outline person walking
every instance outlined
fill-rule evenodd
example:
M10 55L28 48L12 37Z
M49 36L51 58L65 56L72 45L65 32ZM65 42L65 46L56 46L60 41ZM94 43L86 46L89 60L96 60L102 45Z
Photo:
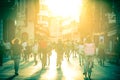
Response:
M3 66L3 60L4 48L4 44L2 40L0 42L0 66Z
M60 68L61 68L61 66L63 58L63 51L64 47L63 49L63 44L61 40L62 39L59 39L57 45L56 49L57 55L57 67Z
M18 73L20 61L20 57L22 49L22 46L20 44L20 40L19 39L15 39L14 41L13 39L12 49L11 47L12 52L12 56L14 61L14 65L15 75L20 75Z
M84 45L84 73L83 73L85 76L86 79L88 76L88 79L91 79L91 75L93 66L93 60L94 62L93 58L94 59L95 50L95 46L94 41L93 43L91 37L88 37Z
M7 39L4 44L5 48L5 57L9 59L10 57L11 59L11 52L10 54L11 50L11 44Z
M105 45L103 39L101 39L99 44L98 47L98 52L99 62L101 66L104 66L105 56Z
M22 53L21 54L23 61L26 61L26 55L25 54L27 43L28 42L24 41L21 43L22 49Z
M115 54L116 60L116 65L119 65L120 63L120 40L118 39L116 39L113 50Z
M31 47L29 43L27 41L27 46L24 48L26 48L24 52L25 54L25 61L28 62L29 60L29 54L30 56L32 49L31 51Z
M38 50L39 46L37 41L35 41L32 48L32 51L34 58L35 65L37 65L38 61L37 62Z
M44 39L46 38L42 39L40 43L42 54L42 68L46 68L45 67L47 64L47 58L48 48L48 44L46 39Z

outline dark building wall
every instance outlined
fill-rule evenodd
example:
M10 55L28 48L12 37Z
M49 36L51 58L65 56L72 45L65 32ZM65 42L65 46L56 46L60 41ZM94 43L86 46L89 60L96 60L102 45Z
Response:
M2 23L3 27L3 40L6 41L4 40L9 40L10 42L11 38L12 40L15 34L15 29L14 20L16 17L16 11L15 0L0 0L0 20L1 20L4 22Z
M15 36L15 29L14 20L10 19L6 19L5 21L4 19L3 28L3 39L6 40L11 41Z

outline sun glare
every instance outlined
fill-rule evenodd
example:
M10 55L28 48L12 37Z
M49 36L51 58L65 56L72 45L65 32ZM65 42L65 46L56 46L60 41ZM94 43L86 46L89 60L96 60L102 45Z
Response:
M50 69L51 70L55 70L56 68L56 61L57 55L55 51L56 50L52 50L52 55L50 57L50 67L49 65Z
M78 19L79 16L81 11L82 1L83 0L46 0L46 3L48 6L49 11L52 13L52 16L59 16L64 18L65 17L70 17L74 19Z

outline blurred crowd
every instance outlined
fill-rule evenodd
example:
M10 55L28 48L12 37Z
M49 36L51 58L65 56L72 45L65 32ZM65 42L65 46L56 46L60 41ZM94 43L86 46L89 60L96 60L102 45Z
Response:
M72 41L74 40L70 40L62 41L60 38L59 40L55 42L44 39L45 38L38 40L33 41L35 42L26 41L22 41L16 38L11 41L12 42L6 41L5 42L1 40L0 43L0 66L4 65L3 64L3 58L8 58L14 60L14 64L15 74L18 75L19 66L20 62L20 60L27 62L29 62L30 58L33 57L34 65L37 65L40 60L42 64L42 68L46 68L45 67L50 65L50 57L52 54L52 50L54 50L57 54L56 66L59 68L60 68L63 60L63 57L65 57L67 61L70 61L70 56L72 55L73 59L74 58L78 57L80 66L84 65L84 70L83 74L84 74L86 78L88 74L89 79L90 78L92 70L92 69L94 66L94 58L97 58L98 64L100 64L102 66L106 65L104 64L106 56L106 46L104 42L105 41L101 39L98 46L97 47L92 39L93 38L87 37L86 40L82 41L76 41L78 40Z

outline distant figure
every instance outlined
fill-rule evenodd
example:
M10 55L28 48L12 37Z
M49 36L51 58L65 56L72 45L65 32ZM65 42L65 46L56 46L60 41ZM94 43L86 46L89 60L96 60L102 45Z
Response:
M47 64L47 55L48 49L47 51L48 44L46 39L42 39L40 43L40 45L42 53L42 68L46 68L45 67Z
M25 41L23 42L22 42L21 46L22 44L22 54L21 54L24 62L26 59L25 51L26 51L27 42Z
M91 37L88 37L84 45L84 73L83 73L85 76L85 78L89 77L87 78L91 79L91 75L93 66L93 62L95 51L95 44L96 43L92 42Z
M61 66L63 58L63 51L64 47L63 49L63 44L61 40L58 40L57 47L56 45L57 58L57 64L58 68L61 68Z
M98 46L98 52L99 62L101 66L104 66L105 56L105 45L103 40L101 38L101 40Z
M26 47L25 54L25 61L29 61L29 57L32 52L32 48L30 44L28 42Z
M11 43L10 42L6 40L4 44L5 48L5 56L6 58L10 58L11 56L11 52L10 54L11 50Z
M82 65L83 64L83 60L84 48L83 42L80 42L78 48L79 46L79 64Z
M120 41L118 40L116 40L115 43L114 47L114 51L116 56L116 64L119 65L120 61Z
M3 60L4 48L4 44L2 40L0 42L0 66L3 66Z
M37 59L38 52L39 46L37 41L35 41L32 47L32 52L34 56L34 61L36 66L38 62Z
M15 39L13 42L11 50L12 50L12 55L14 62L15 75L20 75L18 73L20 61L20 57L22 49L22 46L20 44L20 40L19 39Z

